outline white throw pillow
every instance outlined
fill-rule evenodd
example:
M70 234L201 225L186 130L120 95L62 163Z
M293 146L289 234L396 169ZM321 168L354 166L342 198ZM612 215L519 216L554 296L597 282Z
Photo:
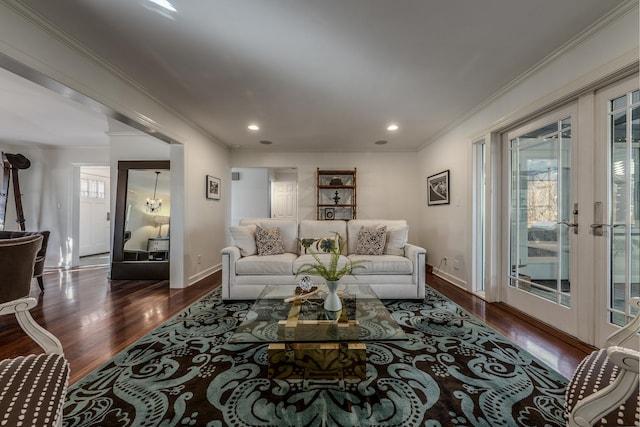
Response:
M384 254L391 255L404 256L404 247L408 240L408 232L409 228L407 224L402 226L387 227L385 247L384 250Z
M251 225L241 226L231 226L230 231L233 239L240 250L241 256L245 257L257 254L256 242L255 241L256 225L252 224Z

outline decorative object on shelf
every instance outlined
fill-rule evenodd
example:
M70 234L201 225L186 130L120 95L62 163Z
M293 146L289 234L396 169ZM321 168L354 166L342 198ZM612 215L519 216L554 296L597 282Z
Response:
M324 211L324 219L328 220L332 220L335 219L335 209L333 208L325 208Z
M336 232L333 238L327 238L322 240L317 246L325 253L330 255L328 262L323 262L317 253L312 251L308 252L313 256L315 263L306 263L301 266L295 275L308 274L322 277L327 283L328 287L335 287L333 293L335 297L332 294L331 288L329 288L329 294L325 302L325 309L329 311L337 311L341 309L341 303L339 298L335 292L337 288L339 280L346 274L355 275L354 270L360 268L365 268L362 264L366 261L362 260L356 260L352 261L345 257L346 261L344 265L340 268L338 267L341 255L344 252L345 242L342 236ZM301 239L300 244L308 248L313 244L313 239L310 241ZM338 299L337 304L335 300L336 296ZM332 285L328 282L334 282Z
M159 226L158 234L157 236L158 238L162 237L162 226L164 225L168 225L170 222L170 218L171 217L167 216L156 215L155 217L154 215L154 223ZM169 233L167 233L167 238L169 235Z
M146 208L145 208L147 213L156 213L161 209L162 205L162 200L156 198L158 179L161 172L159 171L155 171L156 175L155 185L154 189L153 198L147 198L146 201Z
M206 199L218 200L220 199L220 195L221 179L208 175L206 175Z
M442 172L432 175L427 178L427 195L428 205L435 205L450 204L449 172L449 170L447 170Z
M330 180L330 184L328 185L339 186L343 185L343 183L342 179L336 176L335 176Z
M340 192L336 191L334 196L333 199L336 205L339 203L340 197L339 198L339 193Z

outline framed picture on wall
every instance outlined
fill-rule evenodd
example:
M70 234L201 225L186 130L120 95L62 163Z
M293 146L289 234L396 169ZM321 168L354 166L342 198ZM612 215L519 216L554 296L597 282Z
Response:
M435 205L450 204L449 170L447 170L442 172L432 175L427 178L427 195L428 205Z
M208 175L206 175L206 199L220 200L220 195L221 179Z

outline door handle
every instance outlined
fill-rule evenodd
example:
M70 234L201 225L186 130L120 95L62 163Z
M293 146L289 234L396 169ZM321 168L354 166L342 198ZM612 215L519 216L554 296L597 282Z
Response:
M560 221L556 223L559 224L561 224L573 228L573 230L574 234L578 234L578 223L571 223L567 221Z
M627 225L625 224L592 224L589 226L593 229L597 229L599 228L606 227L610 228L623 227Z

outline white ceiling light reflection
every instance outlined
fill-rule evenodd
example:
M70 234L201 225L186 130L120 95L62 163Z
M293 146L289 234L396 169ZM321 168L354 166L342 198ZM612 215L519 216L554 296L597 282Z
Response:
M161 7L162 8L169 11L173 12L177 12L177 11L173 5L167 0L148 0L149 2Z

